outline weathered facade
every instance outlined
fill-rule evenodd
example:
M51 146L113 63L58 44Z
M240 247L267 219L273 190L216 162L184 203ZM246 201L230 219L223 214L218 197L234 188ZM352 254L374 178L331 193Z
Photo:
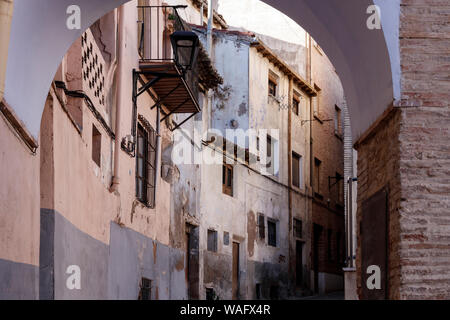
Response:
M12 24L10 9L0 12L2 47L0 51L0 91L6 74L4 98L1 102L0 141L0 175L2 183L0 190L0 298L78 298L77 291L64 291L67 267L82 263L82 288L87 288L84 297L116 297L137 298L141 285L146 289L152 288L152 297L183 296L206 296L203 271L186 277L177 258L189 252L191 259L183 266L198 265L204 254L199 246L205 247L208 224L200 231L201 221L187 213L188 225L179 233L175 206L167 207L173 200L172 188L183 188L188 196L174 199L189 213L197 211L207 193L196 193L197 184L190 189L181 184L194 181L195 172L180 168L180 184L170 183L172 173L176 180L178 173L170 162L164 163L157 181L165 192L161 199L157 199L154 207L167 213L163 216L146 216L155 209L138 207L133 209L136 197L136 164L126 153L119 157L121 172L113 171L117 160L109 153L120 154L122 138L130 133L131 86L116 99L125 101L127 112L119 122L114 111L98 102L94 113L77 93L67 94L59 81L49 90L57 65L69 46L91 23L126 0L97 1L73 0L86 8L82 31L66 30L65 2L52 0L37 2L15 0ZM338 70L346 91L355 146L358 151L358 192L357 221L351 227L357 231L356 270L356 291L361 299L448 298L448 129L448 20L448 2L440 0L351 0L347 1L265 0L301 23L317 38ZM389 14L382 14L383 29L367 29L365 13L370 5L377 4ZM383 278L381 291L367 292L367 263L378 264ZM145 93L139 99L143 128L158 124L154 111L143 110L143 104L155 102ZM140 16L133 9L128 30L130 49L138 43L136 23ZM68 88L80 80L67 73L72 64L57 72ZM116 269L126 259L152 268L133 267L125 276ZM161 150L171 150L162 140L172 135L164 123L161 127ZM171 287L171 278L175 282L182 278L189 279L179 292ZM114 65L113 52L108 50L101 63ZM200 23L197 8L189 7L192 23ZM39 131L44 102L46 128ZM334 274L335 264L324 266L323 273ZM137 68L139 59L137 49L130 65ZM327 216L330 212L325 196L325 205L320 216ZM3 39L8 37L11 24L11 39L8 51ZM132 72L126 70L127 84L132 83ZM192 251L177 240L184 236ZM221 29L223 20L217 15L216 27ZM198 104L208 106L206 93ZM175 263L175 271L168 277L171 261ZM97 288L92 286L92 279L102 279ZM1 0L0 10L13 3ZM97 45L101 53L108 45L104 42ZM66 165L64 152L74 157ZM329 164L331 175L341 172ZM114 144L109 127L118 135ZM370 243L374 231L380 241ZM161 261L158 250L162 247L165 252ZM367 256L368 248L379 255ZM82 177L89 187L78 182ZM200 184L208 178L201 175ZM333 212L333 196L329 204ZM155 251L142 249L154 246ZM309 82L309 76L299 73ZM316 157L322 161L319 149ZM312 127L321 128L315 121ZM122 129L115 131L118 122ZM112 181L113 193L108 190ZM58 262L71 265L61 267ZM202 1L193 1L201 7Z
M231 159L230 164L220 162L212 165L201 165L195 164L178 166L180 173L180 182L175 184L181 200L173 209L184 213L185 220L173 226L189 225L197 242L199 273L192 276L200 283L199 297L207 297L210 293L221 299L239 298L256 299L285 298L296 294L303 295L311 294L315 287L312 262L313 198L310 173L311 129L313 98L317 93L296 71L307 73L308 48L293 48L303 50L303 60L296 56L287 63L251 32L214 30L212 54L215 66L224 79L224 83L213 93L211 115L202 115L209 120L206 127L212 129L211 134L193 142L191 152L201 154L214 150L219 154L225 153L223 162ZM265 174L261 162L261 154L270 147L277 156L279 169L276 173ZM322 279L320 285L320 291L325 292L342 289L342 283L339 279L340 270L333 270L338 280ZM334 90L331 99L344 100L338 77L324 84L323 91ZM205 126L204 122L192 126L177 136L193 139ZM330 162L342 170L343 161L340 141ZM292 48L291 44L271 39L271 43L277 52L284 53L283 49ZM328 225L340 231L343 238L343 217L338 217ZM331 107L330 115L334 117L335 104L322 101L323 112ZM251 133L259 136L258 149L252 151ZM193 28L206 43L206 30L200 27ZM271 135L271 130L272 147L266 145L266 134ZM317 61L316 71L321 72L319 63L332 65L327 61ZM328 138L324 135L317 138L318 146ZM272 244L272 231L268 228L274 228L276 241ZM275 86L274 92L270 90L271 81ZM227 149L228 145L237 146L233 154L234 147ZM322 184L329 180L325 175ZM233 268L240 271L233 275ZM175 234L182 235L177 228ZM322 72L328 71L324 65Z
M158 112L168 115L172 111L168 97L162 105L157 103L162 96L157 87L142 91L136 102L136 113L133 115L133 71L145 68L145 58L159 57L172 58L171 50L163 52L167 27L175 23L176 9L156 1L133 1L101 18L73 44L63 59L49 93L42 119L38 150L33 154L25 151L15 134L14 121L2 121L2 146L15 150L8 156L2 152L2 163L6 163L17 155L19 169L3 173L2 178L6 189L2 189L2 225L9 226L10 233L1 233L8 238L3 240L0 297L6 299L134 299L146 297L152 299L188 299L186 276L186 252L181 248L172 245L170 230L171 222L171 166L165 163L161 151L171 146L173 122L167 121L160 123ZM70 288L68 278L79 270L80 287ZM148 29L151 35L143 33L141 26L152 24L156 15L161 15L158 26ZM214 70L203 54L199 60L199 67ZM221 80L214 72L204 87ZM192 86L198 83L179 82L174 85ZM143 172L142 160L150 163ZM133 122L138 130L133 138ZM28 182L18 176L21 171ZM28 264L13 263L9 261L23 261ZM26 195L27 201L19 200L22 195ZM197 11L194 7L190 7L191 13ZM182 90L178 89L177 94L182 96ZM15 215L5 215L6 210ZM2 105L6 113L10 109ZM134 154L129 144L134 145ZM193 86L183 90L194 90ZM191 72L202 73L196 69Z

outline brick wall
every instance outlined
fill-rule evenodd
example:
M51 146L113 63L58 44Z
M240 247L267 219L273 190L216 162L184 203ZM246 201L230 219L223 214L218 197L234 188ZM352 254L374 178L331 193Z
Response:
M400 235L399 256L402 272L399 299L450 299L450 131L450 59L450 2L446 0L402 0L400 39L402 66L402 104L410 107L403 108L399 136L400 144L400 175L402 187L402 201L400 211Z
M390 236L388 246L388 268L389 272L388 276L390 287L390 298L398 298L398 289L400 278L400 269L398 255L398 247L399 243L398 238L399 231L398 212L400 197L399 156L399 145L398 136L400 128L400 123L401 113L399 109L392 109L392 111L377 125L369 136L357 146L358 154L358 205L357 220L358 232L356 260L357 270L357 281L358 295L361 296L361 238L359 228L361 221L363 202L375 194L383 188L387 188L389 191L388 209L389 207L388 222L389 225L388 230Z
M394 299L450 299L450 135L449 131L450 123L450 62L450 2L446 0L403 0L401 7L400 45L402 74L402 98L384 120L376 126L358 147L359 156L358 165L358 221L360 221L362 202L384 186L389 187L389 298ZM360 269L358 270L358 291L361 295ZM357 266L360 268L360 252L358 249Z

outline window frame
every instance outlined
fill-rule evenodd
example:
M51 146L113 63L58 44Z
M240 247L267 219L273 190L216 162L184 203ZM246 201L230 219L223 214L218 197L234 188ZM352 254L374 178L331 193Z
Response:
M300 95L295 92L294 91L292 102L292 112L297 116L301 115L300 114L300 106L301 100Z
M321 198L322 196L320 192L320 177L322 161L317 158L314 158L314 170L313 175L314 173L313 179L314 183L313 184L313 188L315 197Z
M157 139L156 132L151 125L143 123L139 121L137 127L136 161L136 170L135 174L136 182L136 199L149 208L155 208L156 204L156 184L157 146ZM143 139L142 145L144 149L142 153L139 149L140 143L139 139ZM143 167L140 171L140 160L142 160ZM142 189L141 194L139 193L141 185ZM142 171L143 176L140 175Z
M268 245L276 248L277 246L278 248L278 241L277 237L278 237L277 231L278 227L278 223L276 220L268 218L267 220L268 238ZM272 224L274 227L274 234L271 234L271 228Z
M208 229L207 232L207 251L217 253L218 251L218 233L216 230L212 229ZM210 237L211 233L213 236L213 246L211 249L210 244Z
M268 96L276 97L278 92L279 78L279 77L276 73L271 70L269 70L268 79Z
M102 152L101 148L102 142L102 135L101 133L93 123L92 126L92 139L91 143L92 143L91 157L93 162L100 168L101 168L101 156Z
M233 197L234 191L234 187L233 189L234 183L234 169L233 165L229 164L227 164L225 160L222 167L222 190L223 194L225 194L231 197Z
M266 227L265 226L265 215L261 213L259 213L258 216L258 235L260 240L265 240L266 236L265 231Z
M302 220L297 218L293 218L293 227L294 237L299 239L303 239L303 222ZM299 229L301 230L298 230Z
M299 154L294 151L292 151L292 185L297 188L299 189L303 189L303 157ZM295 176L294 172L295 172L294 168L296 168L297 166L298 172L297 178L298 180L298 184L295 184ZM294 158L297 162L298 160L298 166L293 165L295 164Z

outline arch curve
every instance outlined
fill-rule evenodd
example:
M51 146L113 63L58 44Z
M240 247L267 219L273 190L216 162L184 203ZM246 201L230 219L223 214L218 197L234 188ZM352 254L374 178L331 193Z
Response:
M347 99L352 123L353 139L356 140L383 112L393 101L394 97L399 95L397 85L399 75L394 72L399 66L395 44L395 36L398 42L395 20L399 18L395 11L400 0L305 0L264 0L262 1L281 11L308 30L326 52L335 66L343 84ZM43 0L37 1L15 0L5 86L5 99L35 138L39 136L40 122L46 97L52 80L60 62L72 43L93 23L108 12L130 0ZM366 9L375 3L382 6L382 20L386 30L369 30L366 25L367 18ZM69 30L66 25L68 7L74 4L80 6L82 16L80 30ZM385 35L392 33L389 38Z

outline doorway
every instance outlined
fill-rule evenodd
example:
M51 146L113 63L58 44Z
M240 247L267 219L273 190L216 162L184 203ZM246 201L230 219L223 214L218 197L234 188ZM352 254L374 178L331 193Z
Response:
M384 189L377 193L367 200L363 202L362 209L362 218L360 226L361 244L361 258L362 264L361 268L362 300L383 300L388 299L388 258L388 192ZM380 288L368 288L367 281L371 282L370 278L379 277ZM372 274L369 270L374 266L378 268L380 274Z
M240 248L240 244L236 242L233 242L233 251L232 272L232 299L236 301L239 297L239 264Z
M319 272L320 250L320 244L322 229L323 229L320 225L314 224L313 231L313 258L314 280L314 291L315 293L319 293Z
M186 252L185 253L185 278L187 293L187 297L190 298L190 265L191 245L191 239L190 230L189 226L186 226L185 241Z
M303 285L303 242L301 241L296 241L296 286L300 289Z

